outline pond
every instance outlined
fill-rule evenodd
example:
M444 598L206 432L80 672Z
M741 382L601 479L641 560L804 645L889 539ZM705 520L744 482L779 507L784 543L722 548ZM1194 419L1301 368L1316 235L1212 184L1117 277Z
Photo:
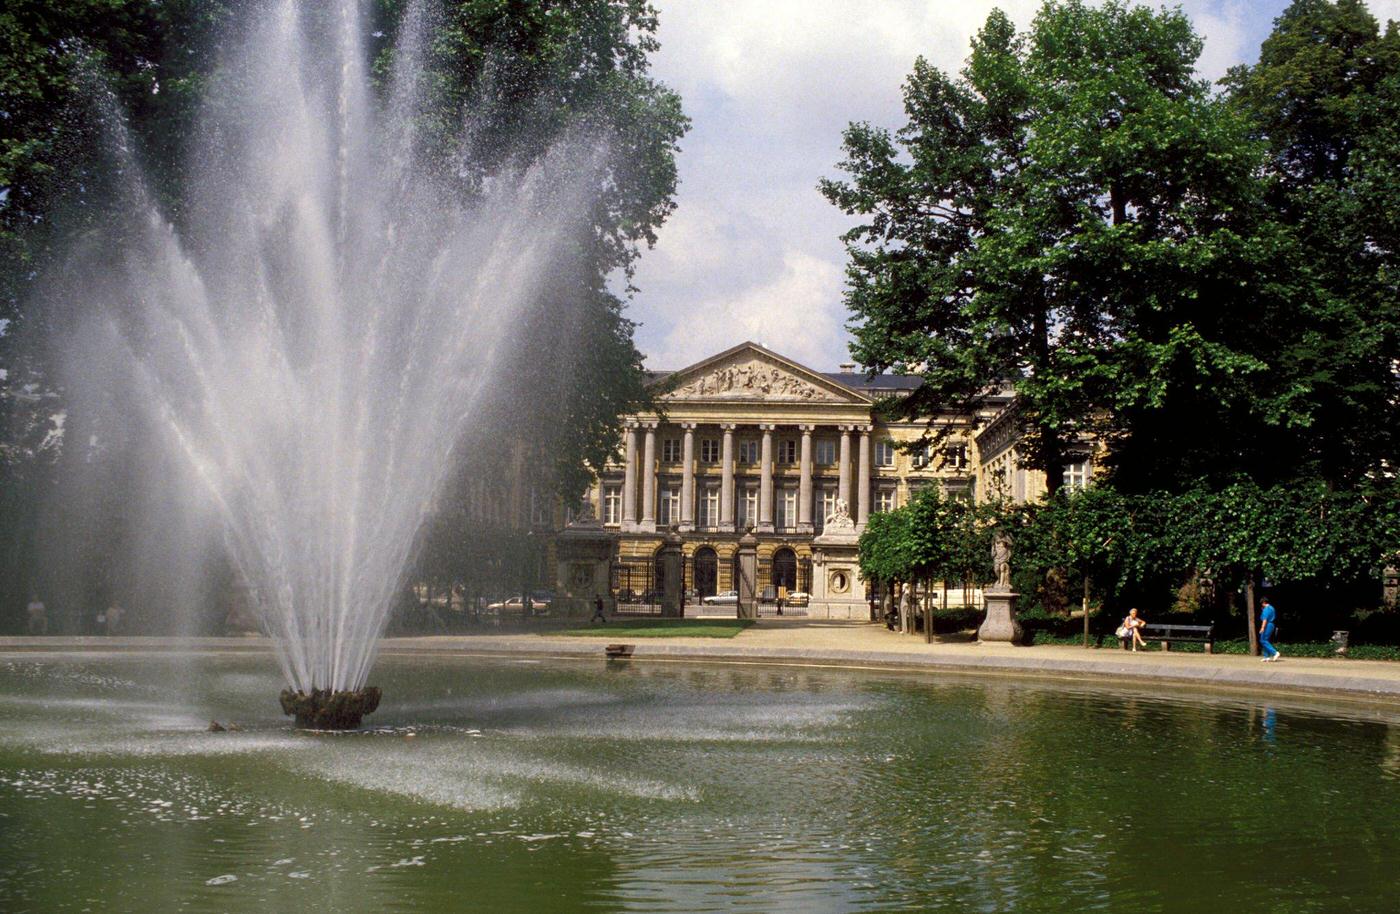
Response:
M894 911L1393 910L1400 845L1400 715L1380 708L1008 680L764 666L384 655L373 678L386 696L367 731L336 735L293 732L276 705L280 682L269 655L0 654L0 910L387 911ZM239 732L206 733L211 718L243 727Z

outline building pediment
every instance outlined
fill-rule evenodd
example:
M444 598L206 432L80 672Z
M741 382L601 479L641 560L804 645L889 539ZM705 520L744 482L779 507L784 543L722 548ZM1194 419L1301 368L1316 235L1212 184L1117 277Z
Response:
M860 393L836 383L805 367L752 343L746 343L673 374L663 380L668 389L661 399L668 401L724 401L801 402L835 404L868 404L871 400Z

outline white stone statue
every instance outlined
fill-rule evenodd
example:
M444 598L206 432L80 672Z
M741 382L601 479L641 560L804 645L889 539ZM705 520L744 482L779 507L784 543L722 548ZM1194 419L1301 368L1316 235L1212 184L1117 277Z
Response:
M1007 533L999 529L995 534L992 547L992 559L996 577L995 588L1001 592L1008 592L1011 588L1011 571L1010 567L1011 551L1011 542Z
M839 529L854 529L854 523L850 515L847 500L837 498L832 513L825 518L824 525L826 530Z

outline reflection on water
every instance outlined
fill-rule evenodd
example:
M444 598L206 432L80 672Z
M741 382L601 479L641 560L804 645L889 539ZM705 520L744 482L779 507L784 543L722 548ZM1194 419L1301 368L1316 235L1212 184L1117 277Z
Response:
M379 670L386 697L372 731L331 736L292 732L275 705L279 680L269 657L26 656L0 663L0 909L425 910L845 911L850 910L1254 910L1391 910L1392 862L1400 851L1400 718L1380 711L1125 690L773 667L511 662L468 658L388 658ZM242 725L242 732L204 733L210 718ZM178 705L169 700L171 683L183 683Z

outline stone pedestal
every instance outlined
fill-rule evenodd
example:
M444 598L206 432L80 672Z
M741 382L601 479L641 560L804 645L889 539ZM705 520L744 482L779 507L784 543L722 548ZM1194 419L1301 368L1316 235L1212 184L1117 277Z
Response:
M859 559L859 536L844 504L839 502L837 511L825 520L823 533L813 539L812 578L808 616L815 618L855 619L860 620L868 618L869 610L866 598L866 586L860 572Z
M658 555L663 577L661 607L661 615L665 617L679 618L683 616L682 596L684 588L682 554L682 539L673 527L665 536Z
M977 633L979 642L995 642L1020 643L1023 638L1023 629L1015 617L1016 604L1019 594L1007 591L985 593L986 616Z
M1394 609L1400 602L1400 568L1392 565L1385 568L1383 574L1383 599L1387 607Z
M737 617L743 619L758 619L757 556L757 538L750 529L739 541L737 552L737 560L738 580L735 588L738 592Z
M587 514L570 523L556 538L556 599L551 611L572 616L591 616L596 598L602 597L608 610L615 610L611 596L611 567L616 553L617 537L604 528L600 521Z

